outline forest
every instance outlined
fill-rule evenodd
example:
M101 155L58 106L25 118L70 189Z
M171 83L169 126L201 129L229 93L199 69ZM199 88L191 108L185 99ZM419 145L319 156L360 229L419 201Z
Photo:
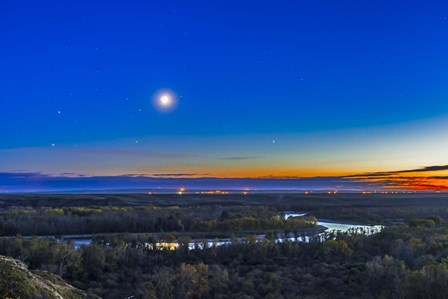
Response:
M349 205L327 208L321 203L315 214L286 220L276 216L279 210L288 208L275 203L268 205L240 204L223 206L212 204L173 206L134 206L36 207L7 207L1 213L2 225L14 227L15 233L28 231L34 226L42 225L40 233L45 236L52 226L44 223L59 223L53 228L60 233L80 225L89 222L92 232L101 231L102 235L97 235L92 244L76 249L72 243L61 242L56 238L38 236L32 237L18 235L0 237L0 254L23 261L30 269L44 271L57 275L77 288L104 298L399 298L446 298L448 291L448 224L446 220L446 206L410 201L409 205L396 210L374 203L362 207ZM370 215L367 219L378 220L382 210L387 219L381 232L371 235L361 231L324 233L321 238L312 238L306 243L290 240L278 241L274 235L317 226L315 216L330 215L331 209L345 220L351 209L354 215ZM199 232L231 236L231 244L191 250L183 240ZM146 245L166 239L167 234L181 246L174 250L157 250ZM161 226L143 226L145 217L152 219L150 223L168 223ZM114 231L104 231L99 224L107 222ZM255 238L256 232L269 231L262 240ZM132 226L129 218L134 219L136 226ZM10 289L9 297L17 298Z
M229 234L236 232L244 232L287 231L291 232L306 228L313 228L316 224L316 218L308 217L285 220L277 216L277 212L272 207L258 206L214 206L204 206L182 207L177 206L165 207L146 206L140 207L116 207L110 206L104 207L32 208L10 208L0 211L0 233L4 236L14 236L18 234L25 236L41 236L87 234L128 233L152 233L175 232L181 233L188 232L199 232Z

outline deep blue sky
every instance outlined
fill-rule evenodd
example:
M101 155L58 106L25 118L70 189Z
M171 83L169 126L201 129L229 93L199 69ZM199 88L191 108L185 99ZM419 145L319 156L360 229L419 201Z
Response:
M0 6L0 98L2 110L0 120L0 148L6 151L0 159L0 171L67 172L66 160L75 160L79 167L73 172L90 174L147 173L167 169L181 171L199 163L203 171L220 177L218 162L183 159L176 167L150 163L146 166L137 156L104 172L100 170L118 157L86 159L66 150L84 146L90 150L180 152L186 147L186 156L202 155L201 149L210 144L213 158L246 158L237 161L266 158L264 163L282 166L279 156L292 157L296 151L296 173L320 172L302 163L321 160L323 164L332 159L326 151L318 158L313 149L301 152L300 145L293 142L295 134L304 134L305 138L337 130L337 141L350 139L350 147L358 141L351 130L361 130L357 136L369 135L371 129L380 137L383 126L401 136L415 129L412 123L445 117L448 111L448 4L443 1L267 1L36 1L2 0ZM150 98L160 88L170 88L181 98L178 108L170 114L160 114L151 107ZM268 148L259 153L261 143L275 141L280 136L288 141L288 145ZM28 164L21 155L27 150L39 159ZM335 164L346 158L338 155L351 150L342 146L335 154ZM260 171L256 166L244 164L249 176ZM236 143L221 145L216 139L233 137ZM424 160L417 162L409 158L409 167L423 166ZM375 147L384 148L387 140L378 140ZM54 159L54 147L65 149ZM368 158L368 152L362 152L357 159ZM135 148L140 139L145 147ZM315 147L329 147L316 141ZM396 167L407 167L402 160ZM340 164L334 172L342 172ZM444 163L432 160L427 163ZM287 167L287 173L295 172Z

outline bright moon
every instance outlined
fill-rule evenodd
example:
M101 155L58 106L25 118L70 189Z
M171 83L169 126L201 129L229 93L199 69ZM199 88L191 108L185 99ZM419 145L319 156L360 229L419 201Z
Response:
M172 90L166 89L165 89L157 91L153 96L152 99L152 103L155 110L161 113L168 113L173 111L176 109L179 100L176 94Z
M166 106L170 104L170 98L166 95L164 95L160 97L160 101L162 105Z

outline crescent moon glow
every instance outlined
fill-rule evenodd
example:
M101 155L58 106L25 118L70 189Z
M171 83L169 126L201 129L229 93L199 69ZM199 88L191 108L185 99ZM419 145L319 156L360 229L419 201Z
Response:
M155 110L161 113L167 113L171 112L177 107L178 103L178 97L173 91L165 89L164 90L160 90L153 95L152 99L152 103Z
M170 99L168 95L163 95L160 97L160 101L161 105L166 106L170 105L171 103Z

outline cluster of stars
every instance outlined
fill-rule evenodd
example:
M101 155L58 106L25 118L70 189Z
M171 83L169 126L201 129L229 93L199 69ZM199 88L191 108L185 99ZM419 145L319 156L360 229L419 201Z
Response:
M156 93L153 99L153 104L155 109L161 112L169 112L176 107L177 103L177 97L173 92L163 90L165 91L160 91ZM57 110L57 115L62 115L62 110ZM272 144L276 144L276 139L272 139ZM56 143L51 143L51 147L56 147ZM139 140L134 140L135 144L139 144ZM143 110L144 109L140 108L139 107L138 112L142 112ZM129 97L127 97L123 99L126 101L129 101ZM131 114L130 118L134 118L136 116L132 115ZM182 96L178 97L182 99ZM75 121L78 122L78 120Z

